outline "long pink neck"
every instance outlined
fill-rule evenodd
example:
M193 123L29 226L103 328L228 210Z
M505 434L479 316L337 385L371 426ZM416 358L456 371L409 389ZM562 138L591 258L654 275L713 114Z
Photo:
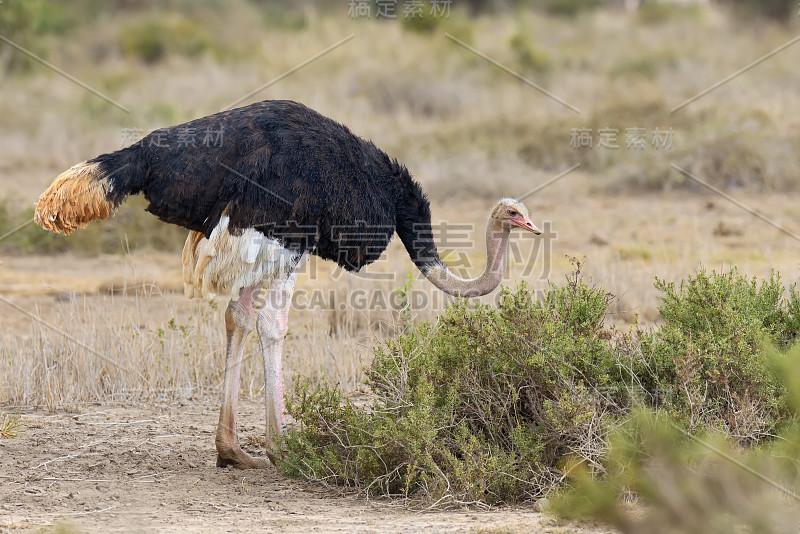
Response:
M490 219L486 232L487 265L480 276L470 279L465 279L453 274L444 264L438 264L430 267L425 273L428 280L441 290L452 295L467 297L486 295L499 286L505 274L507 262L507 249L509 233L509 229L505 229L495 219Z

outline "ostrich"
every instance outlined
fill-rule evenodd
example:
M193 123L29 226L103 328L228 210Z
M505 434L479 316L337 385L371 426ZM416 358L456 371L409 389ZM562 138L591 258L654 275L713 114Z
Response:
M254 458L241 450L237 433L237 409L241 365L246 337L255 327L259 333L264 362L267 442L285 431L281 357L292 293L299 271L311 254L332 261L353 272L378 259L396 231L416 267L439 289L451 295L469 297L487 294L498 286L506 270L508 234L514 226L538 234L540 230L530 221L526 207L513 199L501 199L490 214L486 233L487 265L481 276L467 280L454 275L440 260L432 235L430 207L427 197L405 167L369 142L351 133L350 129L294 101L264 101L155 131L129 147L79 163L58 176L37 202L34 220L46 230L68 234L90 222L109 218L128 195L143 193L149 204L146 209L163 221L189 229L182 256L185 291L189 298L216 295L231 296L224 316L227 336L226 360L220 413L215 441L218 467L263 468L270 465L266 459ZM254 321L258 293L268 288L265 300Z

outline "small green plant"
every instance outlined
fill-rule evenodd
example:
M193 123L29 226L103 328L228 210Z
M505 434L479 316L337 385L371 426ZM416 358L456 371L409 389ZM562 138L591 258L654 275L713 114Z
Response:
M663 70L670 70L678 67L679 55L675 52L671 50L660 50L655 52L640 53L627 57L622 58L610 69L610 74L615 77L630 77L637 76L649 79L654 79Z
M171 14L146 18L132 22L125 26L119 34L119 47L124 55L136 58L146 63L156 63L171 53L190 57L194 57L208 51L213 51L217 49L217 45L205 31L202 25L186 17Z
M147 63L153 63L161 59L166 54L166 29L157 20L147 20L127 27L120 33L120 48L125 55L138 58Z
M425 1L418 3L406 13L404 12L400 18L403 28L409 31L421 34L427 34L432 32L439 27L443 17L436 15L429 2Z
M411 305L409 299L409 293L413 287L414 279L413 275L409 274L402 288L399 288L398 293L399 301L398 299L400 321L403 331L411 327L413 323L413 313L411 309Z
M509 43L512 50L515 53L517 62L522 69L532 71L539 74L544 74L550 71L552 66L551 61L547 53L535 47L524 33L517 33L511 38Z
M4 2L0 7L0 34L42 57L47 57L49 52L49 44L45 39L50 36L62 36L75 27L75 22L78 17L74 8L63 3L55 3L44 0L28 0L23 2L13 1ZM37 62L25 54L9 54L0 59L0 68L16 73L31 71L37 66ZM79 11L89 20L93 19L92 10L85 7Z
M704 12L702 6L694 5L685 5L656 1L645 1L639 7L637 14L639 20L646 24L658 24L684 20L699 20L702 16Z
M548 13L561 16L574 17L588 11L598 8L603 3L599 0L546 0L536 5Z

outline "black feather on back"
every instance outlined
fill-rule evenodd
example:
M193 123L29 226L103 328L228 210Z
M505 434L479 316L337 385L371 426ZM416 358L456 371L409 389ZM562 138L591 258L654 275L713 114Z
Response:
M268 237L280 239L287 248L311 252L353 271L379 258L396 230L416 265L422 269L438 260L430 228L430 206L423 192L405 168L369 142L352 134L348 128L298 103L289 101L265 101L155 131L133 146L92 160L101 163L112 186L108 196L117 206L128 194L143 193L149 202L148 210L163 220L209 235L224 213L230 217L230 232L255 227Z

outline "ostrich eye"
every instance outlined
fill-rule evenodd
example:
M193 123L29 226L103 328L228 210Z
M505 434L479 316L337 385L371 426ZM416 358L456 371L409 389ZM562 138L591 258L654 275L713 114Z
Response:
M508 215L512 217L514 217L518 215L518 214L515 210L511 209L508 210Z

